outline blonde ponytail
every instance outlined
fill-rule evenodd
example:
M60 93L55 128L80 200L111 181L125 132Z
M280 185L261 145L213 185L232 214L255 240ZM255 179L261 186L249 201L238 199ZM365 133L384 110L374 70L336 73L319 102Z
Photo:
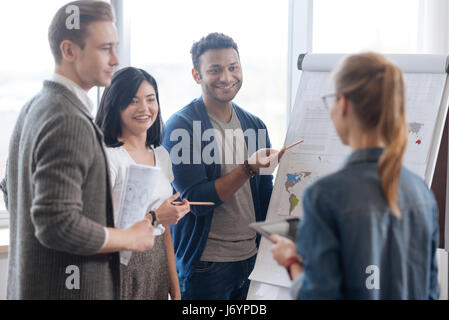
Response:
M404 85L402 73L397 67L387 63L383 77L381 105L382 109L381 115L378 126L382 137L386 145L386 150L379 160L378 171L384 195L394 215L399 218L401 217L398 201L398 193L403 157L406 149L407 141L407 124L405 116Z

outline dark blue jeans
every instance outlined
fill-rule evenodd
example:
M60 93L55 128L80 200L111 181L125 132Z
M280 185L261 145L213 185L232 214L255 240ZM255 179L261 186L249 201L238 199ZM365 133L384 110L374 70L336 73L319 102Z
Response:
M195 269L193 276L188 279L180 279L181 294L183 300L246 300L250 282L248 278L254 267L256 256L255 255L247 260L236 262L206 262L200 261Z

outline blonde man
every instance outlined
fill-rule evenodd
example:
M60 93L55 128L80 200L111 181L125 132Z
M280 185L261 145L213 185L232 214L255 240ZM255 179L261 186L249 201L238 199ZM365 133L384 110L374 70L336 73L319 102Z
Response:
M119 299L119 260L117 251L125 250L142 251L151 248L154 243L153 228L150 220L144 220L125 230L114 229L113 215L107 164L101 132L94 124L91 114L93 107L87 93L93 86L109 86L114 69L119 63L115 50L118 43L112 7L107 2L83 0L69 3L58 10L49 29L49 41L56 64L55 71L50 81L45 81L42 89L21 111L11 139L7 173L2 185L10 217L10 248L7 299Z

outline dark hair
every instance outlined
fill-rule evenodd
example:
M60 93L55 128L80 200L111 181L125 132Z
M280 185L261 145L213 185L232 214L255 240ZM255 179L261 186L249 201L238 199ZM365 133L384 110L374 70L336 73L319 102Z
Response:
M222 49L233 48L237 53L239 55L238 47L232 38L222 33L211 33L197 42L194 43L191 50L192 59L194 67L199 73L200 69L200 57L205 51L213 49Z
M116 72L113 77L110 86L104 91L96 117L95 122L103 132L106 146L111 147L119 147L124 144L117 139L122 135L121 119L121 111L125 110L130 104L135 96L141 84L146 81L152 85L155 91L157 103L159 104L158 113L155 123L147 130L146 147L154 146L155 148L161 145L163 134L163 123L161 113L157 83L155 79L144 70L131 67L127 67Z
M62 54L60 48L60 44L65 40L69 40L77 44L83 50L85 45L85 40L88 34L87 29L91 23L99 21L108 21L115 22L115 17L113 7L108 3L103 1L81 0L71 2L65 5L58 10L53 19L49 28L48 37L51 50L55 60L56 64L60 64L62 60ZM67 27L67 19L72 15L65 10L75 7L79 10L79 29L75 28L71 29Z

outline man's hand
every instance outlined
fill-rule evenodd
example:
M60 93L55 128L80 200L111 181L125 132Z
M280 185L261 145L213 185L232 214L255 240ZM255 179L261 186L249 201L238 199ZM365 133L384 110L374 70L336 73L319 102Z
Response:
M129 228L124 231L128 234L128 238L129 242L127 251L128 250L136 252L142 252L153 248L155 239L153 232L154 229L152 225L151 217L148 217L143 220L138 222Z
M151 216L145 218L145 219L134 224L134 225L127 229L108 228L108 239L104 246L96 253L100 254L129 250L135 252L142 252L153 248L155 239L153 233L154 229L152 225Z
M249 164L253 169L255 171L265 175L272 174L278 165L281 159L285 152L285 149L278 151L274 149L268 149L264 148L257 151L247 160Z
M220 200L224 202L228 200L242 185L248 181L249 175L244 165L241 165L226 175L215 180L215 188ZM248 165L257 173L264 175L271 175L274 171L283 155L285 150L278 151L274 149L261 149L254 153L248 160Z

